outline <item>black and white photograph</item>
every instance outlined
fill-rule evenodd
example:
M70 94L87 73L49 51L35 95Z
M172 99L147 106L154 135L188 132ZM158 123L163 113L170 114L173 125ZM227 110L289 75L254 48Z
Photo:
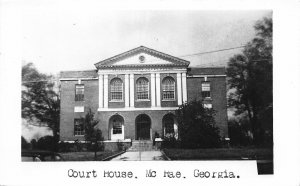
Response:
M24 53L27 58L22 65L22 135L22 160L45 161L49 160L80 161L103 161L188 160L246 160L253 159L258 161L259 173L272 174L273 146L273 135L272 44L272 10L260 11L122 11L113 12L113 17L100 17L94 21L70 20L65 19L38 29L43 30L50 28L61 31L43 39L44 31L38 32L36 27L26 27L24 31L24 42L39 52L39 56L32 54L26 48ZM59 54L55 67L50 62L54 57L49 52ZM41 46L33 43L39 37ZM27 19L32 24L39 20ZM35 15L28 13L28 18ZM39 35L30 36L32 32ZM54 47L43 47L47 45Z
M187 180L194 178L191 184L201 184L200 179L242 180L247 170L257 176L269 178L275 176L274 166L283 163L275 160L277 155L274 149L280 150L277 145L283 145L274 132L275 124L273 107L284 107L273 103L276 84L274 78L273 53L274 40L273 35L273 22L276 11L270 8L242 9L124 9L111 9L91 7L80 12L78 6L74 9L63 4L46 2L22 4L20 14L19 38L20 44L20 65L16 65L18 83L16 91L19 115L7 115L7 117L17 117L17 146L19 153L13 156L18 158L18 171L22 174L26 167L40 167L44 170L49 166L66 167L56 172L65 172L59 178L82 181L102 176L98 181L105 178L116 179L121 183L121 179L136 180L145 175L145 179L154 179L158 177ZM201 165L208 163L208 169L191 168L190 175L184 171L193 164ZM129 169L132 162L136 166L155 165L138 171ZM168 166L185 166L182 170L167 170ZM282 81L289 79L286 74L275 79ZM225 166L231 162L236 167L232 170ZM108 170L109 164L121 169ZM288 119L284 122L276 125L289 125ZM163 166L162 173L154 169ZM12 6L7 2L1 4L5 7ZM4 60L6 53L0 52ZM297 148L291 143L285 145ZM281 87L287 93L291 91ZM97 171L102 166L107 167Z

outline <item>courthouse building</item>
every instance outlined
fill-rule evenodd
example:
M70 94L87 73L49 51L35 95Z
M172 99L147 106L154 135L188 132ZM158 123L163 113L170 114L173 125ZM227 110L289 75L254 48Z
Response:
M154 139L156 132L161 138L170 134L178 138L178 131L177 122L174 114L179 105L194 100L202 100L205 107L216 109L216 125L220 130L220 134L223 138L228 136L227 119L226 82L225 67L203 68L189 68L189 61L172 56L140 45L139 47L112 57L94 64L96 69L87 71L67 71L61 72L60 82L61 98L60 133L60 140L65 141L84 140L84 129L82 119L90 108L94 112L97 120L99 120L98 126L101 130L104 138L106 142L138 140L136 139L150 140Z

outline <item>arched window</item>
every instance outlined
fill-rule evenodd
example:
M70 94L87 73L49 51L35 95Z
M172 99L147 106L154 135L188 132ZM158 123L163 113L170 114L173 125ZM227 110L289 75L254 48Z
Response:
M174 134L174 120L173 115L169 114L165 115L163 118L163 122L165 130L165 134Z
M111 133L116 134L122 134L122 120L119 118L115 118L117 119L113 119L112 122L113 128L113 132Z
M142 100L149 99L149 81L145 78L141 77L143 78L139 78L136 83L137 93L137 98L138 100Z
M108 137L112 140L124 139L124 121L123 117L117 114L115 115L113 115L109 120L109 133L110 137Z
M162 82L163 96L163 100L174 100L175 98L175 82L173 78L171 77L168 77L164 78Z
M123 84L122 80L118 78L115 78L111 80L110 84L111 100L113 100L118 101L123 100Z

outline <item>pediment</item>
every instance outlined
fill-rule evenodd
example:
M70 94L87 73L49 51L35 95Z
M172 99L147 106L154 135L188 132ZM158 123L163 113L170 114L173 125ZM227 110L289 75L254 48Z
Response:
M107 68L128 67L143 67L152 66L150 67L157 66L181 66L187 67L189 64L189 62L185 60L166 54L146 47L142 46L131 50L115 56L99 62L95 64L95 65L97 69L102 68Z

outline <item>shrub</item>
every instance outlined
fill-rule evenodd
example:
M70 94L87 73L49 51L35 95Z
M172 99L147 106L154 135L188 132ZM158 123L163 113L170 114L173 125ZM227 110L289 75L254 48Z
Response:
M37 141L37 148L41 150L57 151L58 149L58 144L56 139L52 136L45 136L41 138Z
M198 101L194 100L194 101L181 105L176 111L175 113L178 123L179 134L179 138L181 142L181 148L213 148L221 146L221 138L219 134L219 129L214 125L216 124L214 118L216 112L212 109L204 108L202 101Z

